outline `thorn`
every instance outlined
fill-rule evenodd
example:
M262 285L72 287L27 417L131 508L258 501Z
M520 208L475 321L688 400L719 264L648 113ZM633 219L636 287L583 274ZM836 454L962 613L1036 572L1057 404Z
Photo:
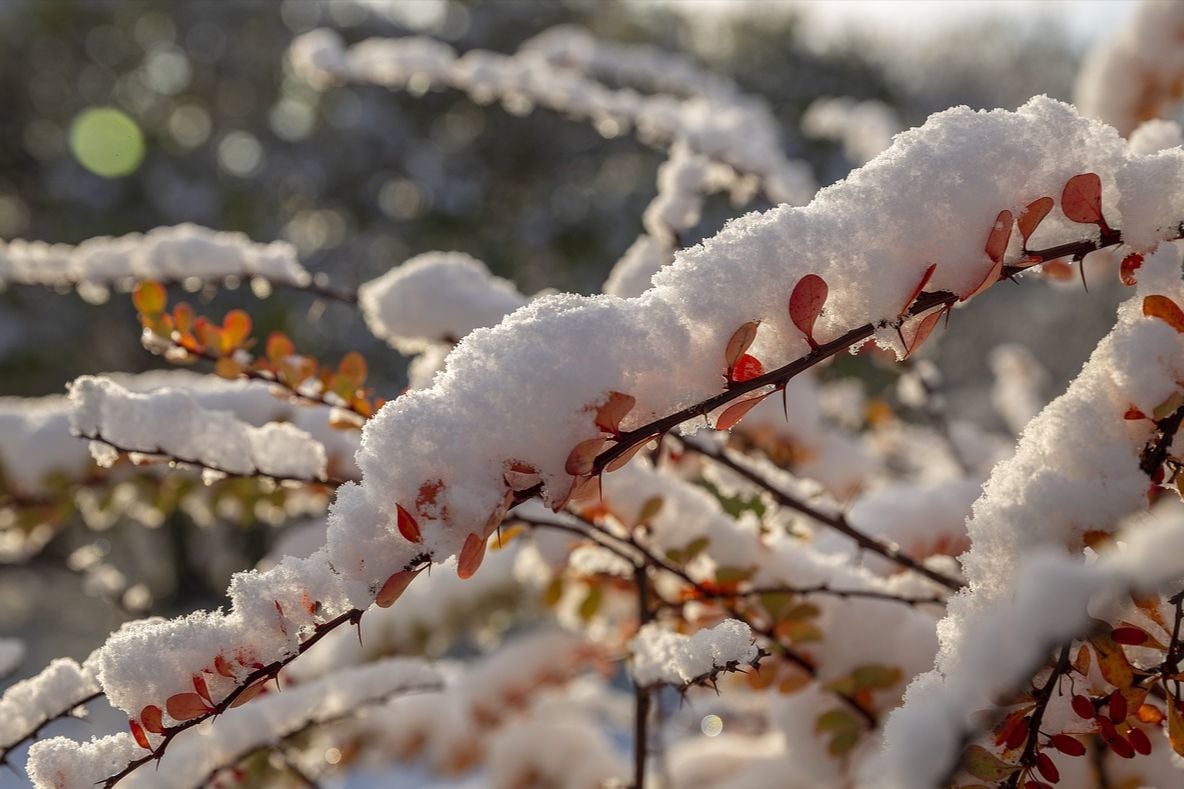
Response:
M1079 256L1077 260L1081 279L1085 292L1089 292L1084 269L1084 256Z
M944 329L948 331L950 319L950 316L952 312L952 306L948 306L945 308L944 325Z
M787 383L781 386L781 390L783 406L783 411L785 419L787 424L789 423L788 417L787 394Z

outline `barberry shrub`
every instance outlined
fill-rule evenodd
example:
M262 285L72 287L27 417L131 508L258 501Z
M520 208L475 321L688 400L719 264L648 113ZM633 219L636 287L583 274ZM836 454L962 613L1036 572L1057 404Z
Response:
M60 658L0 697L0 756L32 742L24 769L37 787L312 782L349 764L391 764L503 786L1178 786L1184 749L1184 517L1178 432L1184 417L1184 160L1178 124L1154 119L1179 97L1181 5L1147 3L1127 30L1093 57L1082 81L1083 107L1112 126L1042 96L1013 111L947 110L892 138L889 115L848 101L817 106L811 124L836 139L874 113L876 134L853 132L848 143L867 164L816 194L806 165L786 157L769 107L683 59L557 27L507 55L415 37L345 44L333 30L307 32L291 44L289 69L318 91L363 82L416 93L447 89L518 113L551 110L669 152L637 240L615 265L601 295L525 294L462 252L425 252L352 291L312 277L292 247L186 225L70 246L17 240L0 245L0 282L131 293L146 350L196 370L79 377L64 398L0 402L6 555L28 558L80 517L92 529L146 509L294 521L262 566L233 575L226 608L145 620L146 591L83 548L70 565L132 617L83 663ZM1084 275L1087 265L1129 290L1110 331L1063 394L1045 403L1039 364L1022 347L991 348L997 408L1017 438L953 418L930 350L980 295L1008 279L1030 289ZM179 284L249 280L258 295L286 287L356 307L372 333L412 360L408 391L383 399L361 354L318 360L283 333L256 333L250 313L179 301ZM101 699L127 716L126 730L89 739L40 738L43 727ZM714 192L728 192L737 208L768 201L693 248L682 243ZM896 371L896 395L874 394L834 362L851 353ZM1129 38L1163 47L1162 58L1130 51Z

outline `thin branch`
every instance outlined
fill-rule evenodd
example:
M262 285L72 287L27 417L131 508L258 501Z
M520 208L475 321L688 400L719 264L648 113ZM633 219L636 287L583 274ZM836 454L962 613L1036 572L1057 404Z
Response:
M107 778L102 785L105 789L109 789L143 765L161 759L170 743L181 733L230 709L238 698L251 687L277 678L282 669L307 651L329 633L345 624L359 624L363 613L361 609L351 609L317 626L311 636L300 643L296 651L289 656L257 669L246 677L226 696L207 713L164 729L162 740L155 750L128 763L123 769Z
M166 451L158 447L152 448L136 448L123 446L108 439L99 432L94 434L75 434L77 438L103 443L121 454L139 454L160 457L171 463L183 464L219 474L228 478L261 479L269 479L280 483L287 482L315 486L324 486L339 487L349 480L332 477L313 478L270 474L257 468L251 472L236 472L202 461L182 457Z
M45 727L56 721L71 717L74 710L104 695L102 691L95 691L70 703L45 718L32 729L17 739L5 745L0 745L0 765L8 765L8 758L11 753L25 744L34 740L38 737Z
M692 439L682 439L683 446L724 466L770 494L779 505L800 513L848 537L862 548L915 572L953 591L963 588L963 582L927 567L901 550L898 546L876 537L866 534L853 526L841 512L826 512L789 494L749 466L737 460L731 450L711 448L706 443Z
M634 789L644 789L646 782L646 765L649 751L648 726L653 689L645 686L632 679L635 703L634 730L633 742L634 746ZM653 616L649 602L649 583L647 565L643 563L635 564L634 577L637 594L639 628L652 620Z
M1045 713L1054 693L1059 686L1060 678L1070 670L1070 652L1073 641L1069 640L1062 645L1056 662L1044 685L1035 692L1036 704L1031 714L1028 726L1027 742L1018 763L1021 768L1011 773L1004 785L1009 789L1017 789L1021 777L1025 777L1034 765L1041 735L1040 728Z

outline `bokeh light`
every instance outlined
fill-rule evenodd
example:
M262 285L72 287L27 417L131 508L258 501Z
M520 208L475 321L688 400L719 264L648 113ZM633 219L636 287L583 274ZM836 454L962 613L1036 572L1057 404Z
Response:
M117 109L109 107L97 107L85 110L76 117L71 127L69 142L71 150L81 165L91 172L106 178L117 178L131 174L138 168L145 154L145 142L140 128L132 118Z

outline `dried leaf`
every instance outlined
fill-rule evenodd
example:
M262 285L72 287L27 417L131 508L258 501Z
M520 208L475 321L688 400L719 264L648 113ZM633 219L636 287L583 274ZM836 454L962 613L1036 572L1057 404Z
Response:
M470 578L479 568L484 559L487 541L477 534L470 533L466 538L458 557L457 574L463 580Z
M926 270L908 298L904 302L902 307L898 314L904 316L918 296L922 293L935 271L937 264L931 264Z
M1091 665L1091 653L1088 647L1083 644L1079 648L1073 662L1073 669L1083 676L1087 676Z
M1167 712L1167 726L1169 741L1174 752L1180 756L1184 756L1184 721L1178 708L1178 702L1169 694L1168 700L1165 705Z
M409 585L422 570L402 570L391 575L376 594L375 602L379 607L388 608L399 598Z
M197 693L191 692L172 695L166 701L166 711L174 720L185 721L200 717L214 711Z
M619 425L621 421L634 407L636 400L633 396L615 391L609 391L607 400L597 409L595 422L598 428L607 433L617 435L620 431Z
M726 368L730 370L734 368L738 359L746 352L756 338L759 325L759 321L750 321L741 325L733 334L729 340L725 350L725 356Z
M990 232L985 247L985 251L992 261L998 263L1002 262L1011 236L1013 224L1013 217L1010 211L1004 210L998 214Z
M937 310L927 314L918 321L906 348L906 357L912 355L927 339L940 320L944 310Z
M1102 186L1099 176L1095 173L1085 173L1073 177L1066 183L1061 200L1062 209L1066 217L1075 222L1086 224L1098 224L1103 222L1101 203Z
M1122 649L1111 639L1108 633L1096 633L1088 639L1097 653L1099 668L1103 676L1109 683L1117 688L1122 689L1130 687L1134 679L1133 669Z
M164 287L156 282L142 282L137 284L132 295L133 303L139 313L144 316L153 316L163 312L167 304L167 293Z
M1029 204L1017 220L1017 225L1021 234L1025 247L1034 232L1053 207L1055 202L1051 197L1046 196L1038 199Z
M599 437L579 442L566 459L565 471L572 476L583 476L592 473L596 459L608 443L606 439Z
M715 423L715 429L720 430L728 430L740 421L747 413L764 399L768 395L763 395L758 397L752 398L735 403L724 410Z
M397 528L401 535L408 541L412 543L420 543L422 540L422 534L417 521L402 505L396 503L397 517Z
M1151 317L1155 317L1167 323L1179 332L1184 333L1184 311L1171 298L1157 294L1146 296L1143 302L1143 315Z
M816 348L817 344L813 337L813 331L815 323L822 310L828 295L828 284L819 276L809 273L797 283L790 295L788 308L791 320L798 329L803 332L811 348Z

